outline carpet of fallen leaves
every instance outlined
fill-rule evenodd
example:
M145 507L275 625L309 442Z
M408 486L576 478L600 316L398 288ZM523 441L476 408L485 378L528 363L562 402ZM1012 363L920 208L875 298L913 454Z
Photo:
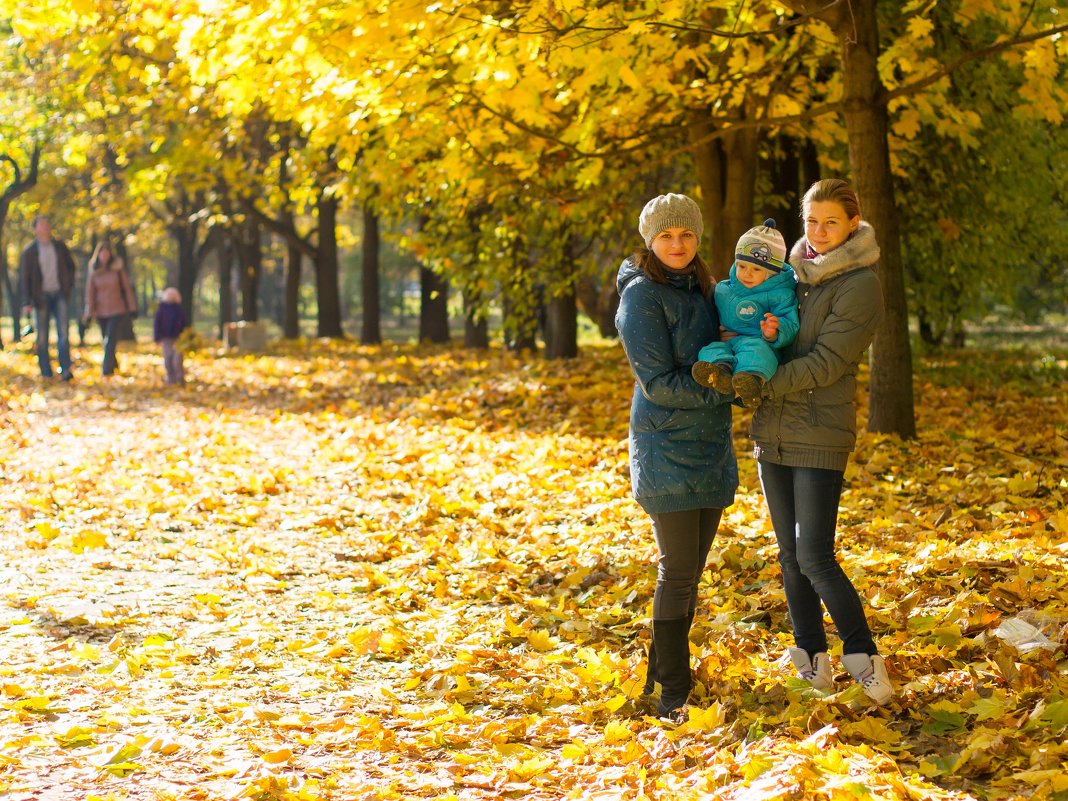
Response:
M618 346L594 347L565 364L457 349L302 342L253 357L203 349L187 356L188 387L167 390L156 350L146 344L122 353L123 376L98 379L99 348L79 349L74 383L42 382L24 345L0 355L0 796L6 799L487 799L494 798L939 799L1068 799L1068 542L1065 356L966 353L917 365L918 438L863 435L841 511L840 539L844 565L861 592L899 694L889 708L873 708L842 673L835 693L815 692L783 671L779 659L790 640L771 533L748 450L744 409L734 421L743 484L711 554L692 642L699 703L688 722L674 729L652 718L640 695L655 556L648 519L629 497L626 426L631 380Z

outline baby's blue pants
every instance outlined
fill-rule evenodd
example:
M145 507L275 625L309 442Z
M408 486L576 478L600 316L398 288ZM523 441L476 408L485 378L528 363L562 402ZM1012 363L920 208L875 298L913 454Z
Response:
M748 372L758 374L766 380L771 378L778 366L778 359L772 347L761 337L739 335L725 342L713 342L701 349L699 356L699 361L715 363L726 363L734 373Z

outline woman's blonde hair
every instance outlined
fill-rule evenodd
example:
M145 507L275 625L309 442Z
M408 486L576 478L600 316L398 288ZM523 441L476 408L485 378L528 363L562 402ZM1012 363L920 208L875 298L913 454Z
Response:
M805 216L805 209L814 202L835 202L842 206L848 219L852 219L861 215L859 200L856 192L846 181L836 178L829 178L815 182L806 192L802 200L801 209L802 216Z

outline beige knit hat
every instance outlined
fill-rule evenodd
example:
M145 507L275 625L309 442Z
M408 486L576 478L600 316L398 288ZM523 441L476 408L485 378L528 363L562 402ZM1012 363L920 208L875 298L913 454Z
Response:
M680 227L693 231L697 236L699 243L702 235L704 223L700 208L694 200L682 194L668 194L655 197L646 204L639 217L639 232L648 248L659 233L670 228Z
M763 225L754 227L741 236L736 246L735 257L736 262L745 262L759 266L777 273L782 272L785 264L786 248L783 236L777 229L775 219L767 218Z

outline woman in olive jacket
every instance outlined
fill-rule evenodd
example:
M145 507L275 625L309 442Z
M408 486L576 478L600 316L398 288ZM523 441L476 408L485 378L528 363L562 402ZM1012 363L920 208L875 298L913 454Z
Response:
M792 249L790 261L797 275L800 327L789 358L763 387L764 402L755 410L751 430L761 483L778 542L780 562L796 647L787 650L799 674L818 689L832 689L833 680L823 622L823 606L827 609L843 642L843 664L874 702L885 705L893 695L882 657L878 656L859 596L838 562L834 548L837 514L848 458L856 444L856 377L860 361L870 344L883 312L882 294L876 269L880 253L873 228L861 220L857 194L841 179L825 179L814 184L805 195L802 206L806 235Z
M724 508L732 504L739 477L731 436L731 398L699 385L690 374L702 346L719 339L719 320L711 295L713 283L710 272L697 253L703 226L700 209L692 199L680 194L665 194L648 202L639 217L639 231L647 245L622 263L616 281L621 300L615 323L635 378L630 417L630 464L633 495L652 520L659 555L657 580L653 602L653 633L645 693L652 694L655 680L661 684L658 714L675 720L683 718L691 684L688 635L696 609L698 583Z

